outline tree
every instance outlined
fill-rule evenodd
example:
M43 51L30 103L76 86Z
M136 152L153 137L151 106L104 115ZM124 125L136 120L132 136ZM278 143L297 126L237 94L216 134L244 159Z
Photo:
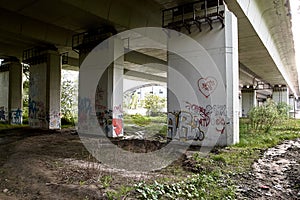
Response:
M23 71L23 92L22 96L23 102L23 108L22 112L23 124L27 124L28 123L29 109L28 110L29 102L29 88L30 84L29 81L30 75L29 70L30 66L28 64L22 63Z
M148 109L147 110L147 114L150 115L154 115L161 111L161 109L165 107L166 105L166 99L153 94L149 94L145 96L144 104L144 108Z
M74 103L75 105L74 98L75 93L76 89L75 86L73 82L69 80L64 80L62 81L61 96L61 109L62 119L70 123L74 123L75 120L74 115L72 111L74 110Z

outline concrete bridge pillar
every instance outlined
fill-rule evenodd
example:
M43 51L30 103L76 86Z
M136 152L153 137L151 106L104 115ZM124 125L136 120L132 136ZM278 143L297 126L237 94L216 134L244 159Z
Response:
M244 88L241 90L242 102L242 117L247 117L249 113L249 112L252 108L257 106L258 105L257 98L256 90L255 90L252 88Z
M296 103L296 100L294 96L295 95L289 95L289 105L290 107L289 116L293 118L296 118L296 105L297 107Z
M81 131L89 130L90 126L100 126L107 137L118 137L123 136L124 132L123 125L123 84L124 62L124 56L118 57L117 55L124 55L124 43L122 39L115 38L114 40L110 39L108 43L109 52L109 56L113 61L110 66L98 66L105 68L105 70L101 77L99 77L96 94L90 97L79 98L79 118L80 122L78 127ZM84 123L87 117L86 115L90 109L95 109L98 121L93 124ZM84 63L84 59L88 57L89 52L84 49L80 51L79 55L80 61L80 66ZM82 78L79 72L79 76L80 82L89 82L89 80ZM91 104L95 105L95 108L90 107ZM80 112L86 110L86 113ZM102 54L98 52L100 56Z
M0 67L0 91L1 89L0 96L0 120L12 124L22 124L22 111L23 107L22 96L22 77L23 71L22 66L20 62L17 58L8 58L10 59L5 59Z
M47 50L38 53L40 54L30 58L30 70L29 105L29 125L34 128L57 129L61 128L60 110L61 84L61 60L60 56L58 52L54 50Z
M204 146L216 145L229 145L239 142L239 105L238 50L237 20L234 14L227 10L227 7L224 12L224 25L223 29L220 22L214 22L211 29L208 24L203 24L201 33L197 27L191 29L191 34L187 34L199 43L209 55L200 50L194 50L195 47L190 45L189 41L179 42L175 40L169 43L182 52L181 57L173 53L168 53L168 63L169 67L168 74L168 137L186 140L200 140ZM216 73L212 74L210 73L216 68ZM211 60L215 63L211 65Z
M273 89L272 99L277 103L283 103L281 102L289 104L289 89L285 86L275 86Z

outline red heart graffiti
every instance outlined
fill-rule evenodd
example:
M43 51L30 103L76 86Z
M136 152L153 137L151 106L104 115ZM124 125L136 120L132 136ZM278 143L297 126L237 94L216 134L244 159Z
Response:
M200 78L198 81L198 87L200 92L207 98L213 93L216 88L218 83L217 84L217 80L213 77L209 77L205 78Z

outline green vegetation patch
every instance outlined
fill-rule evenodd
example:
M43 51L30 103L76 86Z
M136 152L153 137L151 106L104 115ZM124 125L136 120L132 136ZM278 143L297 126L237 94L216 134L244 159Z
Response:
M197 199L234 199L234 188L232 183L229 178L223 174L219 172L214 172L207 174L196 174L189 177L180 182L172 183L171 184L165 183L159 183L155 180L153 184L148 184L141 182L135 185L136 192L138 193L138 198L143 199Z

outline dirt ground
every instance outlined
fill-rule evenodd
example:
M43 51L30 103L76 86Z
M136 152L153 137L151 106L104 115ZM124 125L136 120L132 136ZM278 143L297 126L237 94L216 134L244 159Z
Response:
M132 185L138 181L152 179L163 176L158 173L152 173L130 172L122 170L112 169L100 163L93 159L82 144L78 136L74 134L74 130L50 131L30 129L31 128L21 128L23 129L5 130L0 131L0 200L11 199L102 199L107 199L107 192L113 191L119 189L120 185ZM158 144L154 141L153 145L147 144L148 148L156 148ZM132 140L129 145L134 145L138 141ZM125 148L124 142L120 142L119 145ZM140 145L142 149L146 145Z
M147 180L172 175L161 172L145 173L133 172L111 169L100 163L95 161L85 149L80 140L73 130L66 129L61 131L52 131L35 130L28 128L8 130L0 131L0 200L30 199L108 199L107 194L112 191L120 189L120 185L132 185L142 180ZM234 178L238 183L238 199L300 199L300 154L299 150L300 146L300 140L288 141L280 145L265 152L260 159L253 166L253 172L246 174L241 174ZM128 197L123 197L120 199L133 199ZM127 145L120 143L123 147ZM153 146L159 146L157 143Z

